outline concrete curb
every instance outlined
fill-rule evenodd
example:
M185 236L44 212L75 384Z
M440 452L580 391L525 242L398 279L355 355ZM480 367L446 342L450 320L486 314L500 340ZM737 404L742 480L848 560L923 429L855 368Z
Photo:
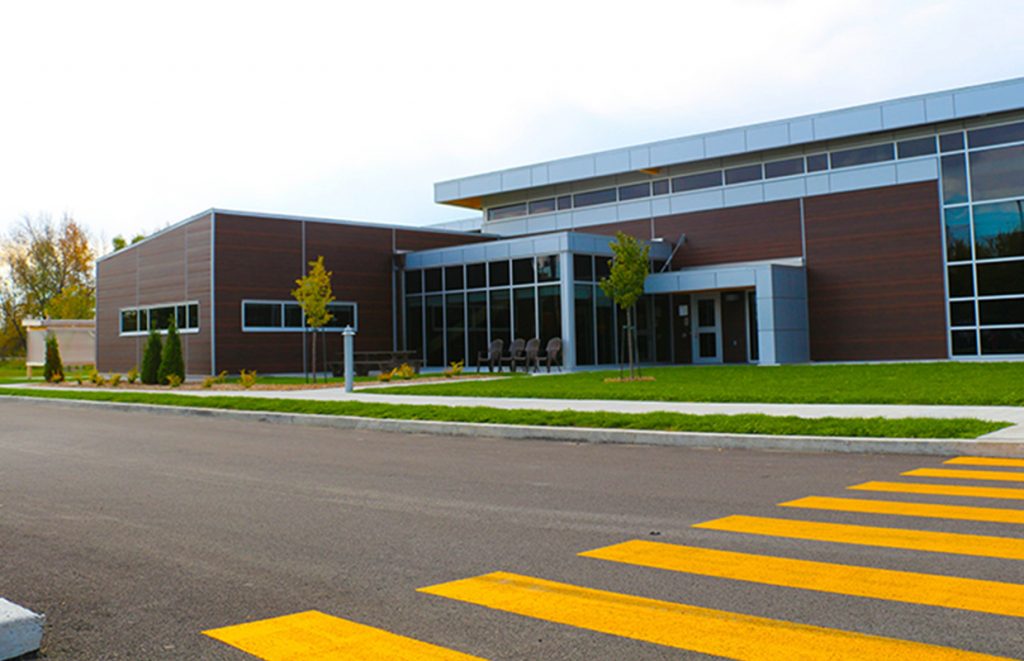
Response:
M298 414L260 411L244 411L131 403L12 396L1 399L37 404L54 404L83 408L99 408L127 412L145 412L168 415L217 417L222 419L290 425L302 425L336 429L428 434L514 440L535 440L580 443L635 444L720 449L779 450L783 451L939 455L971 454L978 456L1024 457L1024 444L987 439L927 439L790 436L581 428L549 427L455 422L383 419L315 414Z
M44 616L33 612L0 597L0 660L14 659L40 649L43 632Z

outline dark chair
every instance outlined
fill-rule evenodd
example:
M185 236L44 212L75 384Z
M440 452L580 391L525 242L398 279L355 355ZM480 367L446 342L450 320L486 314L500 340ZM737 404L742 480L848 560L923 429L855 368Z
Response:
M516 338L509 347L508 354L502 358L502 363L509 363L511 372L515 372L517 363L521 361L525 362L525 353L524 349L525 345L525 340L521 338Z
M494 372L494 367L497 366L500 373L501 369L502 355L504 343L502 339L495 339L489 345L487 351L479 351L477 357L477 373L480 373L481 361L486 361L490 372Z
M550 374L552 365L555 364L561 371L561 364L558 360L558 355L561 350L561 339L557 337L550 339L545 349L546 357L547 370Z
M525 362L526 372L529 372L532 364L537 372L539 370L539 364L540 342L540 338L532 338L525 344Z

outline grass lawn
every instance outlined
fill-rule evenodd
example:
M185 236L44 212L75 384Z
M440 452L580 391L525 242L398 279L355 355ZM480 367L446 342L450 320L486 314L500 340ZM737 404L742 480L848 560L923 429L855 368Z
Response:
M11 383L26 382L25 360L21 358L16 359L0 360L0 384L5 383ZM40 368L34 371L41 376L42 369ZM34 377L33 380L41 380L41 378Z
M43 398L125 402L218 409L354 416L383 419L433 420L497 424L676 431L689 431L754 434L910 438L973 438L1007 427L1008 423L984 421L972 419L927 419L839 418L807 419L789 416L745 415L696 415L661 412L638 414L603 412L511 410L480 407L460 407L382 404L357 402L332 402L223 396L199 397L185 395L103 391L73 391L0 388L0 397L18 395Z
M547 377L454 384L428 384L387 391L391 394L457 396L710 402L842 403L928 404L945 405L1024 405L1024 362L943 362L864 365L796 365L761 367L748 365L663 367L644 369L643 375L657 377L654 382L604 383L605 378L619 376L619 371L582 372Z

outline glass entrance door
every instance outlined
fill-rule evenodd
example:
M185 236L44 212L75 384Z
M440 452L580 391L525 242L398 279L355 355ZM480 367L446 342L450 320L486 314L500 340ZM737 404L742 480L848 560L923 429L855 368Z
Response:
M693 363L722 363L721 318L720 302L718 294L698 295L693 296L695 310L693 316Z

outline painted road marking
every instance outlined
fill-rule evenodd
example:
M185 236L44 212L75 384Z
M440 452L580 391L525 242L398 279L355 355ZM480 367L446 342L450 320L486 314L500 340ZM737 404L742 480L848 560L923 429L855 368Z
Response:
M1024 468L1024 459L961 456L945 461L944 464L986 466L1013 467Z
M993 487L983 487L913 483L907 483L876 481L872 481L852 486L846 488L853 490L936 495L974 497L1016 500L1024 500L1024 489Z
M1018 560L1024 560L1024 539L890 528L793 520L736 515L697 524L692 527L713 530L860 545Z
M822 592L974 611L1024 618L1024 585L974 579L801 560L717 550L641 540L636 540L580 553L579 556L692 574Z
M902 476L947 478L960 479L971 479L995 481L1015 481L1024 482L1024 472L1009 472L997 471L921 468L901 473Z
M266 661L335 661L342 659L356 659L368 661L381 661L397 659L443 661L482 661L478 658L315 611L307 611L280 617L204 631L206 635Z
M1016 524L1024 524L1024 510L905 502L896 501L870 500L812 496L781 503L778 506L833 511L961 520Z
M423 592L507 612L626 638L712 655L748 660L819 659L861 661L868 658L945 659L991 659L996 657L920 643L789 622L586 588L504 572L494 573L423 588Z

